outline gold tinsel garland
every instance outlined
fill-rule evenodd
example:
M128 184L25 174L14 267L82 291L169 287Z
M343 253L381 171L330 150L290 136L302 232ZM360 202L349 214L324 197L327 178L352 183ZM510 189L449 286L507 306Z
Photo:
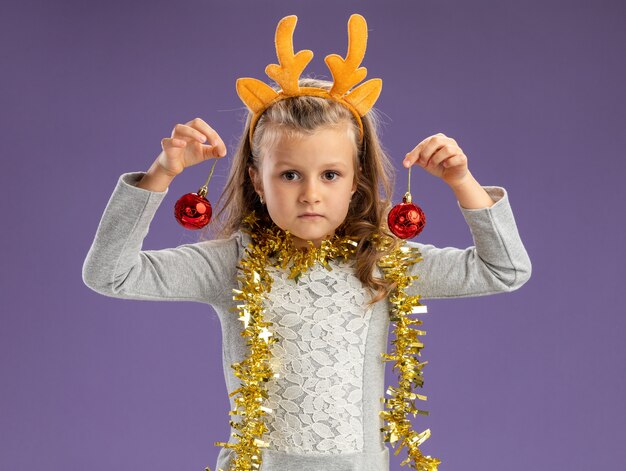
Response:
M236 407L228 413L232 416L241 416L241 422L229 421L231 427L238 431L231 435L240 441L236 443L215 442L215 446L233 449L234 454L229 471L259 471L262 463L260 448L270 446L260 438L269 430L262 417L274 411L262 405L268 397L265 383L279 375L273 373L270 364L271 356L270 345L278 340L271 331L272 323L264 320L263 300L271 290L272 277L267 270L268 265L290 270L290 278L298 280L301 274L316 262L331 270L328 260L340 258L347 259L356 253L357 242L351 238L337 236L324 240L318 249L310 241L308 250L304 251L294 246L290 233L277 227L261 228L254 213L250 213L243 220L245 230L252 240L240 262L239 268L243 276L238 277L242 290L234 290L234 300L243 302L234 308L244 325L241 335L248 338L249 355L241 362L230 365L243 385L228 396L240 395L234 399ZM387 392L391 399L380 398L388 410L379 412L387 424L379 430L384 434L384 440L394 447L400 441L396 456L405 445L409 457L400 464L407 464L419 471L436 471L440 460L422 454L418 447L430 436L430 428L419 434L412 430L411 423L407 417L408 413L429 415L426 411L416 409L414 399L426 400L426 396L413 393L414 388L423 386L422 369L427 363L418 361L423 344L417 337L426 333L410 326L423 323L419 320L410 320L407 315L416 312L425 312L425 308L419 308L419 295L409 296L404 291L416 277L407 274L408 268L422 259L418 249L406 246L403 241L389 252L395 242L392 238L377 235L372 240L379 251L389 251L379 259L378 265L385 276L396 284L389 296L390 320L394 323L395 349L389 354L381 354L385 361L395 361L393 370L400 369L398 388L388 387ZM208 465L204 471L211 471Z
M395 282L396 287L389 296L390 308L390 321L394 323L394 339L392 343L395 347L390 354L381 354L384 361L395 361L393 371L400 369L398 388L388 387L387 393L391 398L381 400L389 410L380 412L387 425L380 430L384 433L384 441L395 447L395 443L400 440L399 448L394 452L396 456L403 447L407 447L408 458L401 463L402 466L412 461L411 466L420 471L436 471L441 461L439 459L423 455L418 447L430 436L430 428L418 434L413 430L410 421L407 417L409 413L428 415L428 411L416 409L415 399L426 400L427 396L414 393L413 388L423 387L422 369L428 362L419 362L418 358L424 345L418 338L427 332L410 327L414 325L421 325L422 321L418 319L413 320L408 317L411 313L425 312L425 308L419 301L420 295L408 296L404 290L418 277L407 275L408 268L422 259L418 249L409 247L403 243L382 257L378 264L386 278ZM376 245L380 251L386 250L393 241L388 238L384 240L377 238Z

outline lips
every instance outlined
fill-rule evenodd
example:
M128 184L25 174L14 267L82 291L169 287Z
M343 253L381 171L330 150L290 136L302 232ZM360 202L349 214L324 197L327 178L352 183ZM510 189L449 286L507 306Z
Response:
M314 217L322 217L322 215L317 213L312 213L306 212L308 213L303 213L298 216L301 217L307 217L305 218Z

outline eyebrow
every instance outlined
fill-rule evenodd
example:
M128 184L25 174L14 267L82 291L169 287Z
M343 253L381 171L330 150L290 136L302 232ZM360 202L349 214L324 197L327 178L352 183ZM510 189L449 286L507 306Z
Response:
M278 167L293 167L298 165L299 164L292 162L294 161L284 161L280 160L274 164ZM346 167L346 164L342 162L338 161L334 162L332 162L325 164L325 167Z

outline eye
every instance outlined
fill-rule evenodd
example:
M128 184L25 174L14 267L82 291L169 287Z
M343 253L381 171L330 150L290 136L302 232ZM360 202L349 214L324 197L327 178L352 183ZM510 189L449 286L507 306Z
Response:
M297 173L293 171L286 171L281 174L281 176L284 180L291 181L295 180L297 177Z
M328 180L336 180L339 176L339 174L337 172L333 171L327 171L325 172L324 173L324 178Z

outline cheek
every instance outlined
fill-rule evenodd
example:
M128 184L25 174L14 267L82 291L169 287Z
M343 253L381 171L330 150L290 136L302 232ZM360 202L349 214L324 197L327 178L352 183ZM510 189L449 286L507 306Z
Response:
M351 189L347 188L345 192L339 197L335 199L337 210L338 215L344 220L346 216L352 203L350 200L351 196Z
M265 187L266 203L267 211L275 222L283 217L286 213L289 207L289 203L290 199L283 188L273 185L270 183Z
M274 205L280 205L284 198L281 196L285 194L285 189L279 184L277 184L269 177L263 181L264 185L265 192L268 198L272 200Z

